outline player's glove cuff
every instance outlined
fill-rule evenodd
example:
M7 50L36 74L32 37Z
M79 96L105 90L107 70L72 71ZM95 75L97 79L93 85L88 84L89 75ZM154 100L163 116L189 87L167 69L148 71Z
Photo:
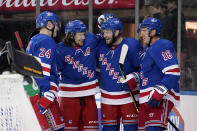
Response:
M163 85L157 85L153 88L160 94L161 94L165 95L168 91L168 89Z
M139 83L140 79L139 77L139 73L135 72L131 73L127 75L126 74L126 79L120 82L123 84L130 81L130 80L135 79L136 83Z
M150 97L152 97L152 99L159 101L161 101L165 95L166 95L168 91L166 87L162 85L156 85L153 90L150 94Z
M40 106L46 109L52 104L50 103L54 103L53 102L56 98L55 94L51 91L50 90L48 91L43 93L43 95L39 101L38 102Z
M53 102L56 97L56 95L53 90L51 90L44 92L43 95L45 98Z
M134 73L136 72L132 73L126 76L127 79L121 82L123 84L127 83L129 88L131 89L129 90L132 90L136 88L138 83L139 83L140 79L139 81L139 77L138 73Z

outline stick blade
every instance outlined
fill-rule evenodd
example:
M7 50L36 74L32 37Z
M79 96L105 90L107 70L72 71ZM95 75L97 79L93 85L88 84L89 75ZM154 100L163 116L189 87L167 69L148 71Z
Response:
M128 45L124 44L123 45L121 51L119 62L120 64L124 64L125 59L128 51Z

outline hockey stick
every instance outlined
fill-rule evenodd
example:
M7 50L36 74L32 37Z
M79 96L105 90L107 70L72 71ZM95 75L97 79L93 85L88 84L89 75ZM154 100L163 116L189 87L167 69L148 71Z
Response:
M126 77L126 76L124 72L124 63L128 50L128 46L125 44L123 44L121 51L119 62L119 68L121 72L122 76L125 81ZM135 107L137 111L138 113L139 111L139 106L135 98L133 93L130 89L129 87L130 93L130 94L134 102Z
M126 76L124 72L124 63L128 50L128 46L125 44L123 44L120 57L119 62L119 67L122 75L125 80L126 78ZM137 112L139 112L139 106L131 90L130 89L131 96L134 102ZM172 121L168 118L168 121L176 131L180 131Z
M180 131L176 125L168 118L168 121L171 125L176 131Z
M25 75L37 77L43 77L42 67L39 61L34 57L25 53L24 50L22 42L18 32L15 32L15 35L18 42L19 46L21 50L22 51L19 51L13 48L12 50L11 46L12 47L10 43L10 48L9 48L12 53L13 53L13 56L11 56L15 59L12 60L15 65L15 69L17 72L22 74Z
M18 32L15 32L15 35L19 45L20 49L24 52L25 51L23 47L23 44ZM52 131L54 131L51 121L49 116L48 111L45 113L44 114L46 117L49 127L51 130ZM32 35L32 34L31 33L31 35ZM33 79L34 79L34 78L33 77Z
M14 32L18 43L21 51L25 52L21 38L18 31L17 31L15 32Z

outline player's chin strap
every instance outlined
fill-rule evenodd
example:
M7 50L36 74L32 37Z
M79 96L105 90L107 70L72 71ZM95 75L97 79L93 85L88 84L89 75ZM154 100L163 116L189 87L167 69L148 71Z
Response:
M55 26L54 24L52 29L49 29L46 25L45 27L47 30L52 31L51 37L53 38L54 30L55 30ZM51 22L52 22L52 21L51 20Z
M52 33L51 37L54 38L56 37L53 36L55 28L56 25L53 25L55 26L51 29L50 29L46 27L49 31L52 31ZM58 28L60 29L61 27L61 23L57 23Z
M149 34L150 39L148 43L148 47L150 47L153 36L150 35L150 31Z
M51 29L50 30L47 26L46 28L47 30L52 31L51 37L53 38L53 37L55 26Z

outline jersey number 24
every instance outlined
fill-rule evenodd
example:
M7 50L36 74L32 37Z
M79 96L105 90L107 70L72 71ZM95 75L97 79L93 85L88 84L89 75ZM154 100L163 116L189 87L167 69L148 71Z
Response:
M41 53L40 51L39 56L39 57L43 57L46 56L46 58L50 58L51 50L52 49L48 49L47 52L45 48L40 48Z

